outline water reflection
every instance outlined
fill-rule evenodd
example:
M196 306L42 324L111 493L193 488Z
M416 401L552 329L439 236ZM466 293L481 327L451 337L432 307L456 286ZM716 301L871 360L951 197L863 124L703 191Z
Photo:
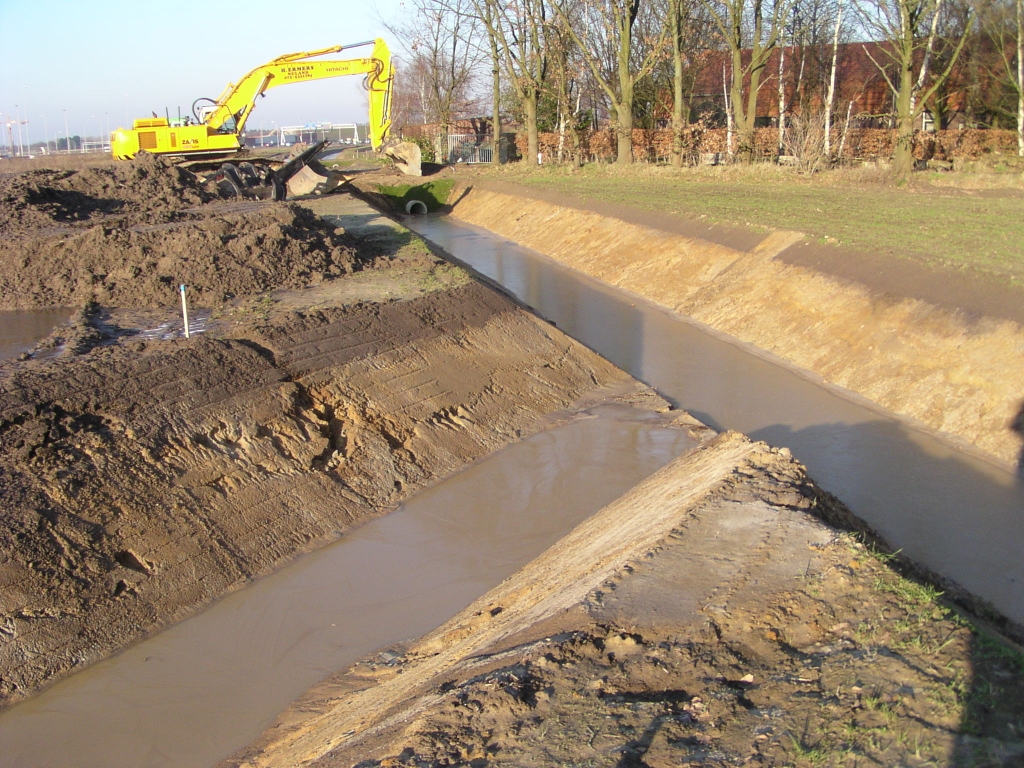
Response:
M403 508L349 532L339 542L225 598L204 612L62 682L0 715L0 767L72 768L188 768L216 763L255 738L290 702L323 677L379 647L428 632L549 547L573 527L695 444L682 430L634 420L623 411L603 409L600 416L569 424L517 443L414 497Z
M788 446L823 487L843 500L854 512L911 557L989 601L1014 621L1024 623L1024 481L986 460L961 452L944 440L910 427L882 409L852 400L794 370L760 356L739 344L590 278L559 266L545 257L478 228L443 218L418 218L411 226L449 253L499 283L562 329L716 429L734 429L776 445Z
M49 336L56 327L66 322L72 314L72 310L68 308L58 308L54 309L0 311L0 360L13 358L34 348L37 343Z

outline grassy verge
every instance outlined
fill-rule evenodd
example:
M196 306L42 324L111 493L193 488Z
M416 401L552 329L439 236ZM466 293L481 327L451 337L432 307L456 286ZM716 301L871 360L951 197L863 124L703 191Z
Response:
M616 166L593 165L578 169L562 167L529 168L513 166L475 171L483 177L498 178L537 188L647 210L702 218L711 222L802 231L818 241L838 243L862 250L909 257L931 263L978 269L1024 285L1024 178L1017 174L920 174L902 188L886 184L877 171L841 171L808 177L789 169L770 166L681 169L644 166L622 169Z

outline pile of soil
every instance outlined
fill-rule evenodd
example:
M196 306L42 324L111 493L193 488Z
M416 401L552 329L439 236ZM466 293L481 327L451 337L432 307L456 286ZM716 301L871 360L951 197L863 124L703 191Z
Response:
M179 283L187 284L192 303L212 308L232 298L283 288L299 288L350 272L361 266L354 250L343 234L304 208L284 203L261 203L237 213L218 213L218 209L182 221L133 227L97 225L80 232L48 237L18 238L7 243L0 252L0 309L24 309L49 306L82 306L90 302L128 308L152 308L176 303Z
M83 665L98 660L304 552L328 543L355 522L390 509L421 488L539 428L544 415L559 411L590 391L622 381L626 374L477 282L407 300L366 304L237 322L234 339L200 337L101 346L84 355L6 365L0 385L0 708Z
M203 189L195 175L156 155L141 152L132 162L74 171L38 170L0 179L0 233L7 234L30 229L83 222L98 216L156 211L176 211L197 206L217 197Z

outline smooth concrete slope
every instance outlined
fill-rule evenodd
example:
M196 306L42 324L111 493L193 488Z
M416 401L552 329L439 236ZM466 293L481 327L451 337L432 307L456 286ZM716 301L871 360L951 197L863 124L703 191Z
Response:
M672 231L618 218L486 183L453 192L453 216L540 252L569 267L639 295L775 355L922 424L970 444L1007 465L1023 466L1024 456L1024 329L1018 320L963 311L919 298L907 298L814 268L801 252L801 233L778 231L765 234L695 225Z
M15 700L178 619L301 553L329 542L358 520L389 510L418 489L541 427L542 417L603 386L632 381L607 362L482 284L470 283L405 301L357 304L291 314L235 329L236 338L203 338L102 348L68 360L14 369L0 381L0 480L4 501L0 514L0 705Z

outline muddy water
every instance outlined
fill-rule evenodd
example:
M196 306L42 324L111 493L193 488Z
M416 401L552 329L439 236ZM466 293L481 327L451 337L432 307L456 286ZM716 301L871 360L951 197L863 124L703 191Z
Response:
M450 253L502 285L568 333L713 427L734 429L776 445L787 446L808 467L813 477L908 555L986 599L1013 620L1024 624L1024 481L1011 472L905 423L891 414L820 383L650 303L563 267L545 257L480 229L450 219L431 217L410 220L408 224Z
M546 549L577 524L694 444L681 430L666 427L654 416L639 422L631 410L603 408L595 416L544 432L514 445L413 498L399 510L356 529L336 543L224 599L202 613L64 681L0 716L0 767L127 768L211 765L255 738L283 708L315 682L374 649L431 630Z
M12 358L30 350L40 341L48 336L55 328L68 320L72 313L72 309L58 308L57 309L0 311L0 360Z

